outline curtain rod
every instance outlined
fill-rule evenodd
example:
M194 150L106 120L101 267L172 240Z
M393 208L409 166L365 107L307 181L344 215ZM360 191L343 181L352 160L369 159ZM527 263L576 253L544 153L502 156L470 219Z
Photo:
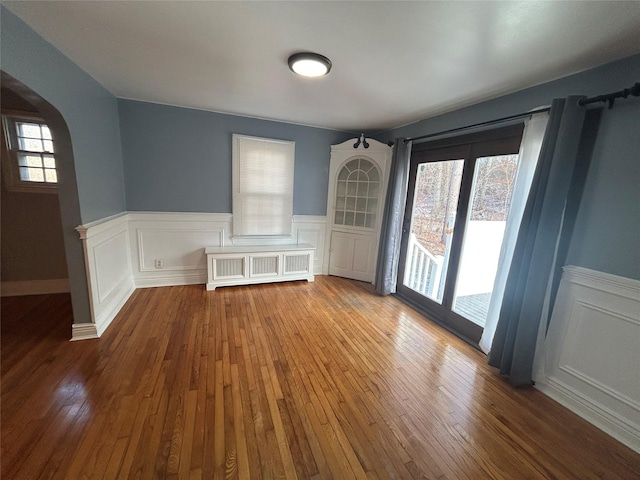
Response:
M529 111L488 121L478 123L462 127L455 128L435 133L418 136L405 139L404 142L406 143L410 141L420 140L424 139L461 131L495 124L526 117L538 113L549 112L550 107L544 107L542 108L536 109Z
M609 109L613 108L615 99L620 98L626 99L629 95L639 97L640 95L640 81L631 87L619 91L597 96L582 99L578 101L578 105L582 106L593 103L602 102L607 102L609 105Z
M544 107L526 112L466 126L433 133L405 139L405 143L412 141L425 139L466 130L495 124L526 117L537 113L548 112L551 107ZM613 108L615 99L620 98L626 98L630 96L640 96L640 81L633 86L629 88L607 94L582 99L578 101L578 105L582 106L593 103L602 102L607 102L609 105L609 109Z

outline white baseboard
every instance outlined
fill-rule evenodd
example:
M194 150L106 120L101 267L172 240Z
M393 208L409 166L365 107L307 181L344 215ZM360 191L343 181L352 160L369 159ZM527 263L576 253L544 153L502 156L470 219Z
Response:
M115 318L131 295L136 290L132 284L117 294L107 307L102 309L100 314L95 323L72 324L72 336L71 341L85 340L99 338L104 332Z
M634 450L640 453L640 356L637 352L640 338L640 281L616 276L579 267L567 266L564 270L546 337L538 349L536 363L540 365L534 376L537 388L575 413Z
M44 280L12 281L2 282L0 286L1 297L35 295L49 294L66 293L70 291L68 279L48 279Z
M94 339L99 338L96 327L95 323L83 323L79 324L72 324L72 336L71 341L85 340L90 339Z
M572 390L559 383L548 381L545 383L536 383L535 388L551 398L571 411L638 453L640 453L640 443L637 436L629 429L627 425L622 424L617 417L606 412L601 406L593 404Z
M96 319L95 323L96 327L97 335L101 336L107 328L112 322L135 290L133 283L130 283L122 286L116 293L108 304L102 308L100 314Z
M136 278L135 283L136 288L146 288L183 285L206 284L207 279L207 275L206 271L200 271L196 273L186 273L179 275L156 276L141 278Z

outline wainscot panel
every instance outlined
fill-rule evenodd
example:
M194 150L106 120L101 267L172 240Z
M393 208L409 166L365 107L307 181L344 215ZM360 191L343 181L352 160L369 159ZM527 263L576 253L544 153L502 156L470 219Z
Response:
M292 232L295 244L309 244L315 247L314 269L313 270L315 275L323 274L325 232L327 223L327 217L323 216L303 216L297 215L293 217L293 227Z
M92 323L74 324L72 328L72 340L95 338L99 337L106 329L115 317L134 290L129 242L128 218L126 214L122 214L75 228L77 229L83 244L89 292Z
M536 372L536 387L633 449L640 452L640 281L624 278L579 267L567 266L564 271L548 332L543 347L538 354L544 356L543 367Z
M232 239L231 223L233 215L216 213L180 213L146 212L144 213L128 213L132 259L132 263L135 267L133 274L136 287L148 287L193 284L205 284L207 277L207 266L204 251L205 247L230 246L238 241ZM326 216L293 216L292 237L287 243L300 244L312 244L316 249L316 256L314 260L314 273L320 274L322 270ZM266 239L261 241L245 239L243 240L251 244L271 243Z
M231 227L231 215L216 213L176 213L148 212L148 213L129 213L129 227L131 244L132 262L136 267L133 274L136 287L150 287L195 284L205 284L207 268L204 248L210 246L222 246L228 244Z

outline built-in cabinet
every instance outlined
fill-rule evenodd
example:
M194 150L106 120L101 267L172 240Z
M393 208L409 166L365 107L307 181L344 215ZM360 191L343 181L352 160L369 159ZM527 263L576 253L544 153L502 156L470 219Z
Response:
M331 154L327 211L328 223L326 243L327 249L325 256L328 260L328 274L369 282L374 280L383 208L387 186L391 154L391 147L377 141L362 137L352 139L340 144L331 146Z

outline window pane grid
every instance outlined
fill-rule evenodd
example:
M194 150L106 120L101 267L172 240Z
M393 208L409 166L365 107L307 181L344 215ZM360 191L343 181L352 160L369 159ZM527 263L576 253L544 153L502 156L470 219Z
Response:
M58 182L56 163L53 153L54 149L51 132L48 126L37 119L29 120L19 117L5 116L4 120L8 126L8 131L13 132L15 136L8 136L7 142L10 152L9 159L13 166L13 182L28 184L38 183L54 187Z
M376 215L379 187L379 172L373 163L363 158L350 160L338 173L334 219L334 224L340 225L373 228L376 224Z
M19 150L31 152L54 152L53 145L49 128L44 124L20 122L16 122L17 137Z
M18 160L20 180L27 182L57 183L57 173L55 167L55 160L52 155L31 153L25 154L18 154Z

